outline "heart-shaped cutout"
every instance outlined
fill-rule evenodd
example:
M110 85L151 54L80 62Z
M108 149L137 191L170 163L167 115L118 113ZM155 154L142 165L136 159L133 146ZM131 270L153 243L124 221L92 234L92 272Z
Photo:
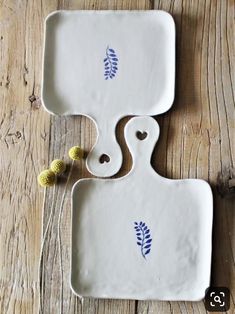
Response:
M140 140L144 140L147 136L148 135L146 131L137 131L136 133L136 137Z
M107 164L110 160L110 157L108 155L104 154L102 154L99 159L99 162L102 164L106 162Z

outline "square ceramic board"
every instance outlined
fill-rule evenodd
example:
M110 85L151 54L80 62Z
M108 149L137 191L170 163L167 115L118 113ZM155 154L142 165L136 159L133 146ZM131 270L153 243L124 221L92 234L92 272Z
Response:
M130 120L125 127L125 138L133 158L133 168L127 175L118 179L81 179L74 186L72 196L72 243L71 286L74 292L81 297L112 298L147 300L196 301L201 300L210 284L213 203L211 188L207 182L197 179L171 180L160 176L152 168L150 162L152 151L157 140L159 132L159 126L152 117L137 117ZM146 136L139 137L140 133Z
M85 115L93 119L97 127L98 137L96 144L87 159L88 170L95 175L105 177L113 175L120 169L122 162L122 154L115 137L115 129L118 122L122 117L130 115L156 115L167 111L172 106L174 95L175 71L175 26L171 15L163 11L150 10L152 11L60 11L54 12L47 17L45 25L45 35L43 67L42 99L45 109L50 113L60 115ZM109 162L101 163L99 158L104 154L109 157Z

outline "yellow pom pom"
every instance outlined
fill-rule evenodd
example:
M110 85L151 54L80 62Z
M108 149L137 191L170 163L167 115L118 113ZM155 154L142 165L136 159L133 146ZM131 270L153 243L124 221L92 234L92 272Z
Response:
M56 160L53 160L50 166L50 168L54 173L58 175L59 174L63 173L65 171L66 167L66 166L63 160L58 159L54 159Z
M42 187L46 187L53 186L55 184L56 176L54 172L52 170L48 169L43 171L38 175L38 182Z
M69 157L74 160L81 160L79 159L83 158L84 154L83 150L78 146L76 146L72 147L69 151Z

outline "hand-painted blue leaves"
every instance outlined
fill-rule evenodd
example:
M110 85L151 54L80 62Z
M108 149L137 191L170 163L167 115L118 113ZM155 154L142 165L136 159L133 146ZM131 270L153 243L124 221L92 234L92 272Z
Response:
M150 253L152 241L150 233L150 229L148 229L147 225L141 221L140 223L136 222L134 222L134 227L136 232L137 240L137 246L138 244L141 248L141 253L144 258L146 258L146 255Z
M116 54L114 50L114 49L109 48L109 45L106 50L106 56L104 60L104 74L105 80L112 79L115 77L116 73L118 70L118 59Z

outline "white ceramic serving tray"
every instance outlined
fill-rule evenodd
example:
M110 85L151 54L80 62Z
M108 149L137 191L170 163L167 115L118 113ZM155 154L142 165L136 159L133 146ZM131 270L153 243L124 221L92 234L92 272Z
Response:
M122 154L119 146L116 141L115 130L118 121L123 117L129 115L156 115L165 112L171 107L174 96L175 66L175 28L173 19L169 14L163 11L150 10L152 11L59 11L51 14L46 18L43 70L42 99L46 110L53 114L64 115L75 115L80 114L88 116L95 122L98 134L97 142L87 159L87 166L90 172L98 176L105 177L115 175L122 165ZM109 162L100 163L100 158L104 153L110 158Z
M130 120L125 127L125 137L133 159L133 167L130 173L120 179L81 179L74 185L72 195L72 234L71 285L73 292L81 297L114 298L148 300L189 300L196 301L202 299L210 283L212 216L212 194L210 186L205 181L196 179L172 180L160 176L151 168L150 161L152 151L159 135L159 128L157 123L152 117L137 117ZM138 134L142 134L141 141Z

